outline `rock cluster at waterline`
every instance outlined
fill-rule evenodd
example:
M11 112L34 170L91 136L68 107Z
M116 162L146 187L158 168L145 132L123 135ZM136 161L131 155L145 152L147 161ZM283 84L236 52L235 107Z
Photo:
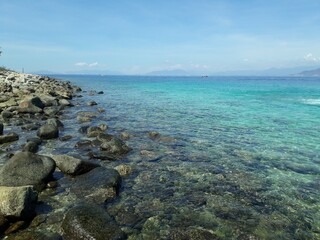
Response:
M0 237L8 236L8 239L68 239L105 239L105 235L112 239L123 239L127 236L103 208L103 204L117 197L121 183L121 177L118 171L100 164L100 160L115 160L123 157L132 150L126 143L116 136L107 133L108 126L105 124L93 125L92 120L104 111L89 112L79 111L77 118L84 138L72 146L79 152L79 156L74 156L67 154L43 154L44 150L48 144L55 145L56 142L63 142L67 145L72 137L64 132L69 126L63 120L64 115L74 106L81 89L68 82L59 81L53 78L27 74L21 74L9 71L1 71L0 76L0 157L3 164L0 168ZM60 206L55 197L63 194L72 196L72 201L68 202L64 207L51 214L53 204ZM60 229L38 231L44 223L59 225ZM93 107L98 104L94 101L83 104L87 107ZM127 169L125 174L120 170L121 175L126 175L132 171ZM101 91L95 94L104 94ZM94 95L93 90L89 95ZM121 169L126 168L124 164ZM89 124L84 126L80 124Z

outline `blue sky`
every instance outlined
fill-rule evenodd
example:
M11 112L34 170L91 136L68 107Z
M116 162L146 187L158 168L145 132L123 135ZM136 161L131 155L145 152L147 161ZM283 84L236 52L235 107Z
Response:
M0 45L3 53L0 59L0 64L20 71L22 67L27 71L49 70L57 72L94 71L106 70L130 74L142 74L152 71L182 69L190 72L207 73L235 70L259 70L273 67L320 66L320 0L263 0L229 0L224 1L206 0L169 0L158 1L150 0L93 1L75 0L64 1L60 0L0 0Z

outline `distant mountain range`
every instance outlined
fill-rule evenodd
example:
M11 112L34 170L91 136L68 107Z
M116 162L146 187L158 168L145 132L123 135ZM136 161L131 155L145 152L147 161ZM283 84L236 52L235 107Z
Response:
M297 76L310 77L320 77L320 68L315 69L306 71L303 71L296 75L299 75Z
M301 67L285 68L271 68L263 70L245 70L233 71L215 72L211 72L187 71L183 69L167 69L156 71L149 72L144 74L139 74L137 75L160 76L201 76L205 75L214 76L304 76L309 77L320 76L320 68L316 68L319 66L299 66ZM56 72L45 70L41 70L36 72L32 72L33 74L48 75L68 74L91 75L125 75L127 74L115 71L105 70L90 70L74 71L60 72Z
M155 76L186 76L193 75L184 70L180 69L176 69L174 70L167 70L153 71L146 74L146 75Z

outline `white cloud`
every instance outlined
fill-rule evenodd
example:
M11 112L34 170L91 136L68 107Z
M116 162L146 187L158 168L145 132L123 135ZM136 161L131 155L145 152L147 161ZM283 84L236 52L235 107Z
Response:
M74 64L76 65L74 66L85 67L94 67L99 65L98 62L89 63L83 62L79 62Z
M89 67L93 67L98 65L98 62L96 62L88 64Z
M304 60L312 62L319 62L320 60L320 58L313 55L313 54L310 53L304 56Z
M76 65L74 66L87 66L87 63L83 62L79 62L74 64Z

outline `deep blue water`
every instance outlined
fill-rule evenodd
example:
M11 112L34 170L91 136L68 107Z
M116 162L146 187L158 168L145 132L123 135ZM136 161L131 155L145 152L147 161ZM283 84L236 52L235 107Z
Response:
M83 101L94 100L98 102L98 106L106 109L101 120L109 125L111 133L118 134L124 131L134 136L126 143L134 149L124 160L112 164L126 163L134 168L133 174L123 180L123 188L117 201L108 207L115 209L128 209L143 220L137 229L126 229L131 239L166 239L172 231L183 229L204 229L221 238L230 239L320 239L320 78L248 77L156 77L134 76L55 76L70 81L86 90L104 90L104 94L91 97L84 94ZM151 140L146 134L150 131L157 131L163 137L156 141Z

